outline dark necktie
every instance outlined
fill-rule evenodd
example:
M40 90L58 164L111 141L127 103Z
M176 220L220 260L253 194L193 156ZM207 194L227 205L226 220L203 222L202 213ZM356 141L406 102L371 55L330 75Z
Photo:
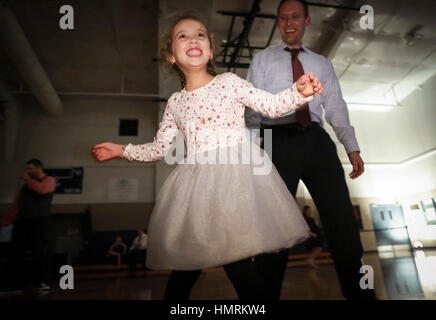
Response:
M298 55L302 48L291 49L288 47L286 47L285 50L291 53L292 59L293 80L294 84L304 73L304 70L302 65L299 59L298 60ZM299 124L303 127L308 127L311 123L311 119L310 117L309 104L307 103L300 107L296 111L296 119Z

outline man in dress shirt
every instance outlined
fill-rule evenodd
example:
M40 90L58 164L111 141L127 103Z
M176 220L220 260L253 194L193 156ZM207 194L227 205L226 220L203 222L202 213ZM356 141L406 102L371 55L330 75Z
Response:
M12 205L2 217L0 221L0 226L14 225L12 235L10 251L10 255L7 262L7 272L9 276L10 283L8 285L13 289L22 289L25 285L24 280L27 274L31 274L34 287L40 290L49 290L50 288L47 284L46 264L47 262L47 248L50 225L51 204L56 186L55 178L45 175L41 161L37 159L31 159L26 164L26 169L19 178L26 182L21 189L16 195ZM33 268L29 270L25 268L25 253L29 248L32 253Z
M255 55L248 71L247 80L253 83L255 87L274 93L279 92L293 85L294 74L312 72L318 76L324 88L324 94L315 95L305 112L301 106L297 111L278 119L271 119L257 114L246 107L246 122L248 127L267 129L272 129L272 160L291 193L295 196L300 178L304 182L317 206L344 296L348 299L376 298L373 290L364 290L360 288L359 281L364 274L360 274L362 250L359 232L354 216L342 165L338 157L335 145L327 133L322 128L322 104L327 122L332 126L340 142L344 145L353 169L349 175L353 180L364 172L364 164L359 154L359 148L353 128L350 124L346 103L343 99L337 77L330 61L306 48L301 42L306 28L310 22L307 5L304 0L287 0L279 2L277 24L283 41L278 45L268 47ZM282 283L287 264L287 249L276 253L269 253L256 256L255 261L268 284L269 288L275 299L280 299Z
M138 262L138 261L142 264L144 264L144 268L147 269L145 264L146 262L146 253L148 236L147 235L142 229L138 229L137 232L138 236L136 237L132 243L131 247L129 249L129 261L130 269L135 269Z

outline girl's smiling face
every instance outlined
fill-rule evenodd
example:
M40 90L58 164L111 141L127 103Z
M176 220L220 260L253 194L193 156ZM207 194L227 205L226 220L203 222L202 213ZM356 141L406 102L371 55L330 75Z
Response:
M179 22L174 28L172 38L172 56L168 59L171 64L176 63L179 68L184 72L194 69L199 69L203 68L206 71L208 61L213 58L213 53L211 49L211 45L207 31L205 26L198 21L190 19L186 19Z

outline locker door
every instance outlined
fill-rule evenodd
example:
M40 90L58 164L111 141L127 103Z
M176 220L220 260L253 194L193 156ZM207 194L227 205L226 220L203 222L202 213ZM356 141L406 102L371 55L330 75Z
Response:
M377 244L377 246L403 245L410 244L409 234L407 230L401 205L395 204L390 205L371 205L370 207Z
M379 205L371 205L370 207L373 224L373 228L374 230L378 230L387 229L388 227L388 223L386 213L384 207Z
M401 205L392 204L394 205L370 205L372 219L373 221L374 230L397 228L405 227L406 226L402 209Z
M393 228L398 228L405 227L406 225L402 209L403 208L399 205L394 205L387 208L386 209L388 213L388 215L390 219L390 227Z

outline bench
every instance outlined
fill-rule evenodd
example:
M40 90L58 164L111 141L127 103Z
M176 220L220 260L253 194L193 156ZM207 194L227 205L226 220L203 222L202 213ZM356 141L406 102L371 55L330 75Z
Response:
M137 235L137 233L134 229L130 231L102 231L94 232L88 236L85 241L84 246L77 260L74 264L80 266L110 265L113 263L111 258L107 258L107 254L109 249L111 245L114 241L116 236L121 236L123 241L126 245L128 249Z
M303 253L301 254L292 254L288 255L288 267L305 266L309 265L308 264L307 259L310 258L310 253ZM333 263L330 252L323 252L319 253L314 262L318 265L325 264L329 264Z

